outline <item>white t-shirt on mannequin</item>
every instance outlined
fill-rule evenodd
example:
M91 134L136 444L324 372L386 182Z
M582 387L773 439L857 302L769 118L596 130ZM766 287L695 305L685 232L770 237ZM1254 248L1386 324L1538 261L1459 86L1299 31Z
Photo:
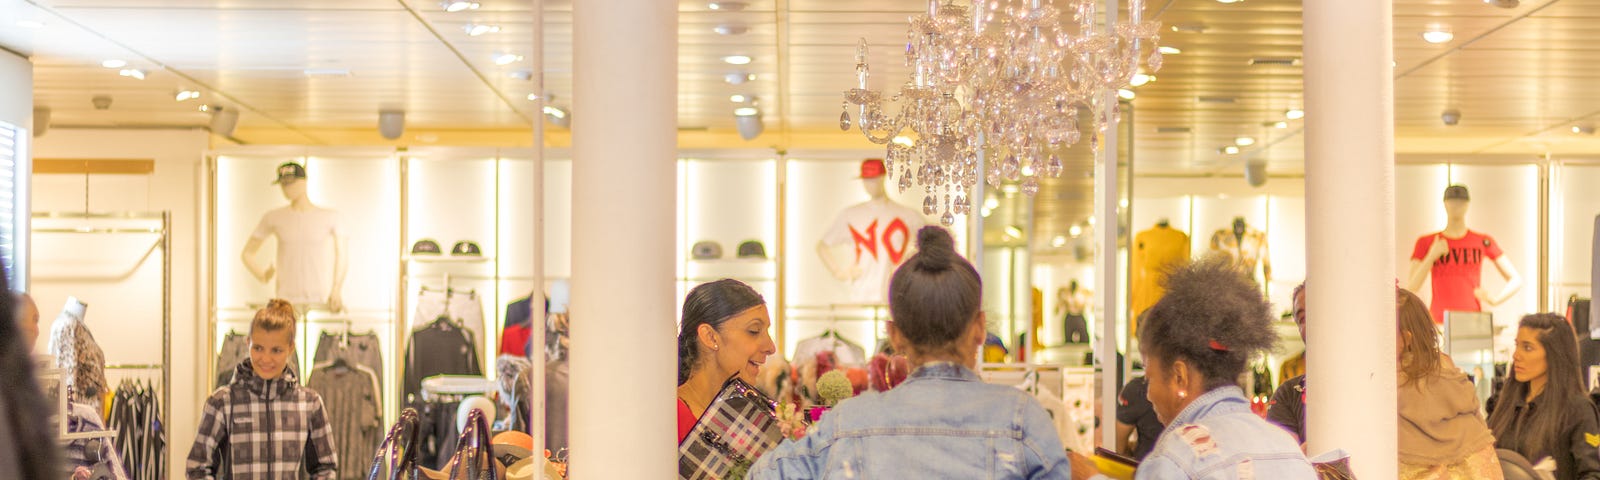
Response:
M861 269L862 275L847 284L852 302L875 304L887 304L888 283L894 271L912 252L917 233L925 224L925 218L917 211L885 199L875 199L848 207L840 213L821 241L829 246L847 244L852 245L854 265Z
M251 237L260 240L275 235L277 239L276 268L276 296L289 301L298 307L303 304L320 304L328 302L334 269L333 260L334 240L340 235L338 215L334 210L318 208L301 211L285 206L265 213Z

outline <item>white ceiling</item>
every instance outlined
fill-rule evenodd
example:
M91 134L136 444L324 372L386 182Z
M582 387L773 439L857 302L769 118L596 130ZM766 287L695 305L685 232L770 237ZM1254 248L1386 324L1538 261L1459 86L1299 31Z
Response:
M533 0L481 0L481 9L449 14L432 0L0 0L0 46L32 56L36 66L35 104L52 109L54 126L137 127L206 125L209 116L196 108L203 103L244 111L235 138L250 143L383 144L375 129L379 109L405 109L411 133L395 143L526 144L533 119L532 83L511 76L535 68L526 60L499 67L490 59L498 53L529 55ZM1563 154L1600 152L1600 141L1568 131L1576 123L1600 123L1600 93L1590 87L1600 79L1600 0L1524 0L1518 8L1502 9L1474 0L1395 0L1396 116L1397 148L1404 154ZM853 48L860 37L870 42L875 85L898 84L906 73L899 61L908 17L924 8L925 0L749 0L743 12L713 11L704 0L679 0L679 128L711 136L713 146L871 148L859 135L837 131L841 94L853 82ZM1238 175L1245 157L1264 158L1274 174L1292 177L1304 171L1299 121L1282 130L1263 125L1302 103L1300 66L1250 66L1255 58L1299 59L1302 47L1299 0L1248 0L1227 5L1211 0L1148 0L1148 13L1169 26L1203 27L1203 32L1164 30L1162 43L1180 48L1153 83L1137 88L1130 131L1140 175ZM1038 202L1041 233L1048 236L1089 215L1090 158L1078 147L1062 180L1048 183ZM571 105L571 0L545 0L544 74L554 102L582 115L582 105ZM732 137L734 93L756 96L765 116L768 133L749 143ZM149 74L141 82L100 66L103 59L121 59ZM1456 39L1441 45L1425 44L1419 33L1430 25L1449 26ZM1217 151L1241 135L1259 141L1236 156ZM499 32L470 38L461 27L470 22L500 25ZM755 73L757 80L738 87L722 82L726 73ZM1446 128L1438 118L1447 107L1462 111L1461 125ZM743 68L725 65L722 56L748 54L755 62ZM306 69L347 69L349 76L309 77ZM97 112L89 100L97 94L114 98L112 109ZM180 89L200 90L202 99L178 103L172 97ZM712 28L725 24L749 27L743 35L718 35Z

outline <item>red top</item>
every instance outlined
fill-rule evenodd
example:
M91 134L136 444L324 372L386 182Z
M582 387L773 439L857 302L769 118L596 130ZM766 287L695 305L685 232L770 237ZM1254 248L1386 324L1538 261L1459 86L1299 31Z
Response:
M1448 242L1449 252L1438 259L1431 268L1432 288L1431 313L1436 324L1444 322L1443 312L1447 310L1476 312L1481 311L1481 307L1473 291L1481 285L1481 272L1485 258L1492 262L1498 259L1503 253L1497 242L1487 235L1469 230L1463 237L1455 239L1443 236L1442 231L1418 237L1412 255L1413 260L1423 260L1436 237L1444 238Z
M681 444L696 424L698 419L687 404L680 398L677 403L677 418L679 443Z
M528 357L528 346L532 331L530 327L532 323L523 323L525 324L512 325L505 327L501 337L500 354L505 355L511 355L519 357Z

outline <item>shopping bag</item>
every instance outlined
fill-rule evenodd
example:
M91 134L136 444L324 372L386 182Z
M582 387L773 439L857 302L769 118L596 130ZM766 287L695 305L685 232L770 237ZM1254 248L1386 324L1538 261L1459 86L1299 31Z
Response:
M417 480L419 476L416 463L417 452L420 448L420 421L418 413L414 409L406 408L401 413L399 418L391 428L379 447L372 461L367 480Z
M679 472L681 480L721 480L730 478L729 473L745 470L761 455L775 447L783 437L776 416L776 405L770 398L748 383L734 377L727 382L679 446L680 463ZM734 477L743 478L736 473Z

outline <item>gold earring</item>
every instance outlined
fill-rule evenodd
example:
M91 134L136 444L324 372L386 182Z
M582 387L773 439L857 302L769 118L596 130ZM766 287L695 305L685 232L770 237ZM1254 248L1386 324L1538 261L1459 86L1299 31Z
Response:
M1185 391L1180 391L1179 390L1178 395L1180 399L1188 397L1187 396L1187 392Z

